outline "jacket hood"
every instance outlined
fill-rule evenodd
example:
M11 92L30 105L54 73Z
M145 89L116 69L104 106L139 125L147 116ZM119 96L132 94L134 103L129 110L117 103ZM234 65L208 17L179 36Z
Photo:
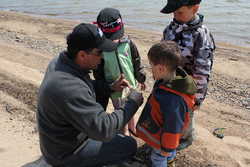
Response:
M182 93L192 95L196 93L197 91L197 87L195 82L192 76L188 75L183 69L179 68L177 68L176 73L176 77L171 81L164 84L165 86L174 90Z

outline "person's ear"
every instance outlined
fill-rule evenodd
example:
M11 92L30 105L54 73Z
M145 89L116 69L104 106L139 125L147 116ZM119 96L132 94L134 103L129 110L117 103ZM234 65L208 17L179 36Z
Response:
M80 50L77 54L77 58L80 60L84 59L87 55L87 52L86 52L82 50Z
M87 52L86 52L82 50L79 50L81 51L78 51L77 55L76 53L75 63L81 66L84 61L85 63L85 59L87 56Z
M159 72L161 73L165 73L166 71L166 67L164 65L158 64L157 67Z
M200 4L199 6L199 4L195 5L193 7L193 14L197 13L199 9Z

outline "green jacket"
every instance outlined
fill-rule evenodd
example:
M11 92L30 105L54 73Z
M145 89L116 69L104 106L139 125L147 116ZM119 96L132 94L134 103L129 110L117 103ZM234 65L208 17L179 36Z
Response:
M146 79L146 76L141 65L141 59L139 55L138 51L135 45L131 40L127 38L120 39L120 43L117 50L120 63L121 63L123 73L124 73L126 79L129 81L131 86L135 88L137 84L137 82L142 83L144 83ZM96 80L103 80L110 84L116 80L120 75L121 74L118 63L117 58L115 51L111 52L104 52L103 54L103 58L102 62L94 72L94 76ZM122 97L122 93L120 92L113 92L111 95L112 98L117 98Z

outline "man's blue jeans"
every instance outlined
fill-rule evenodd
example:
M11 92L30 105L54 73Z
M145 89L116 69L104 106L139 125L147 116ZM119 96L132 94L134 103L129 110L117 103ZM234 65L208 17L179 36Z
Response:
M82 149L76 154L73 155L65 160L65 167L100 167L104 165L117 164L118 164L131 158L134 156L137 150L137 145L136 140L129 136L125 136L118 134L109 142L102 142L90 139L89 140L86 146Z

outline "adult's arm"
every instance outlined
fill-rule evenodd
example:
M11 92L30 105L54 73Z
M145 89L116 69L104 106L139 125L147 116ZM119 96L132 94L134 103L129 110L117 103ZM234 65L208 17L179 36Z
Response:
M84 133L90 138L101 141L108 141L112 139L117 133L120 130L125 126L135 113L140 106L133 100L129 99L126 103L123 109L115 110L114 112L110 113L105 112L101 105L97 103L95 99L91 94L87 87L83 88L79 88L78 91L73 94L72 93L72 97L68 98L63 105L64 114L68 121L76 128L80 131Z

